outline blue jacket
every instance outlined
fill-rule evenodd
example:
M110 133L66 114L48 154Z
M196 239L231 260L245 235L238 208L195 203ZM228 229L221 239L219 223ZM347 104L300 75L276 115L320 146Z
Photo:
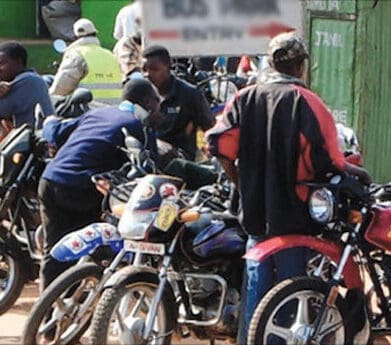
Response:
M42 176L47 180L67 186L79 188L92 188L92 183L90 179L93 174L120 168L126 160L126 155L118 148L124 144L124 136L122 132L122 127L127 128L128 132L155 154L157 151L154 130L144 127L131 111L132 107L125 108L120 105L92 110L77 118L64 122L50 121L44 131L44 137L50 142L54 141L55 136L68 135L72 131L65 143L58 151L55 157L47 166Z
M45 116L54 114L55 112L49 96L47 86L43 79L38 74L31 70L27 70L19 75L11 82L11 88L8 94L0 98L0 119L12 119L14 127L18 127L25 123L30 125L33 127L35 122L34 115L34 110L37 103L39 103Z

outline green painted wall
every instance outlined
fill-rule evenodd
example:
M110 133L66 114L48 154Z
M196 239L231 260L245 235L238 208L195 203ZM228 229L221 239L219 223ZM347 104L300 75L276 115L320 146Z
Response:
M0 11L1 15L0 24L0 37L15 38L32 38L36 37L35 30L36 11L35 6L35 0L2 0L0 3Z
M355 36L355 22L348 20L333 19L318 17L314 16L311 20L311 29L310 44L311 48L310 71L311 80L310 85L311 89L320 95L329 107L336 121L352 127L354 121L354 107L353 96L354 75L352 72L354 64Z
M94 23L99 31L98 36L101 41L102 45L110 49L114 46L115 40L112 35L116 16L121 7L130 3L130 0L81 0L81 6L82 16L91 19Z
M309 40L310 55L309 84L326 102L336 119L349 125L356 129L362 149L365 167L369 170L374 180L379 182L391 181L391 99L390 95L391 87L391 27L389 23L391 16L391 1L385 0L379 0L375 7L375 0L307 0L304 5L305 11L306 34Z
M364 153L365 164L377 181L387 182L391 180L391 64L391 28L390 24L391 12L391 2L387 0L380 0L374 8L374 1L358 0L359 12L357 30L357 44L361 49L356 52L357 60L357 68L360 72L359 104L360 116L358 125Z

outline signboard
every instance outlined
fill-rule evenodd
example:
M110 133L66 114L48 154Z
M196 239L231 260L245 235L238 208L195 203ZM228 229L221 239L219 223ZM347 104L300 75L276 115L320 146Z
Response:
M280 32L290 31L295 29L301 31L301 0L142 0L142 21L146 47L157 44L166 46L173 56L222 55L255 55L265 53L269 39Z

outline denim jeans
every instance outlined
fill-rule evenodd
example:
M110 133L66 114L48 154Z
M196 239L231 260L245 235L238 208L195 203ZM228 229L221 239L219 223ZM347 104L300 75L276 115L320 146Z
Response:
M251 260L246 261L243 279L241 295L241 301L239 329L237 337L237 345L246 345L247 334L252 315L264 294L276 283L294 276L301 276L306 275L306 265L308 257L308 250L305 248L290 248L274 254L263 262L259 262ZM247 251L258 242L262 240L262 237L253 236L249 236L246 247Z

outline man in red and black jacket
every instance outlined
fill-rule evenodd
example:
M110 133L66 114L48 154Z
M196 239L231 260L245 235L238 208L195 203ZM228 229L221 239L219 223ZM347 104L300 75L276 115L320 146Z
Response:
M240 216L242 225L249 235L248 248L268 236L288 234L308 234L316 232L316 225L311 221L307 208L308 189L297 182L304 181L323 180L331 173L345 171L368 180L369 178L365 170L346 163L343 155L339 150L336 131L332 116L320 98L306 88L301 78L305 68L305 61L308 55L301 39L293 33L285 33L277 36L271 40L268 53L270 68L265 74L259 84L243 90L227 105L222 118L207 134L210 152L219 158L228 175L237 184L240 196ZM238 344L245 344L245 330L255 307L261 297L271 286L273 282L272 272L275 267L278 280L305 273L305 255L296 249L291 249L274 256L271 261L260 264L248 261L246 265L248 282L244 285L247 291L245 306L244 325L240 326Z

